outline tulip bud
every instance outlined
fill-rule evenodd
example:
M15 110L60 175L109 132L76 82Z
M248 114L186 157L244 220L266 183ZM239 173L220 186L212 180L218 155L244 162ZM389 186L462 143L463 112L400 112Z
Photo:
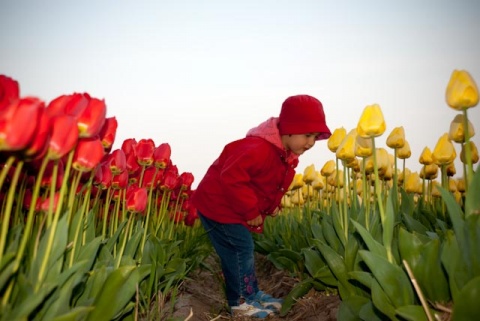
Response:
M371 156L373 152L373 146L372 139L370 138L366 138L362 137L357 134L356 138L355 147L355 155L362 158Z
M462 110L467 109L473 107L477 105L479 101L478 89L476 84L474 80L468 72L464 70L454 70L451 75L446 91L446 100L448 105L452 108L456 110Z
M450 124L450 129L448 134L449 138L450 139L457 143L462 143L466 141L465 138L464 119L464 115L462 114L457 114ZM474 128L472 123L468 120L468 132L469 138L474 136L475 134Z
M289 190L294 190L300 188L304 185L303 176L301 173L296 173L288 189Z
M419 189L421 194L421 181L418 173L417 172L413 172L408 176L406 181L405 184L405 189L407 193L419 193Z
M355 139L357 135L356 130L357 129L352 129L344 138L338 147L336 151L336 157L339 159L347 162L355 158L355 152L354 154L355 146Z
M453 162L449 163L446 167L446 175L449 177L453 177L456 173L456 169L454 163L455 162Z
M316 172L315 178L313 182L312 181L312 186L316 191L321 190L324 188L325 184L325 177L323 176L318 172Z
M347 133L345 128L341 127L334 130L333 134L329 137L327 143L328 147L331 151L335 153L338 148L343 140Z
M422 152L419 159L420 164L427 165L428 165L434 162L433 161L431 150L427 147L425 147Z
M303 176L302 178L304 183L309 184L310 184L315 180L316 176L315 168L314 164L310 164L312 165L307 166L304 171Z
M320 172L324 177L327 177L334 173L336 167L335 162L334 160L330 160L325 163Z
M479 160L479 155L478 150L474 142L473 141L469 141L471 157L471 160L472 164L476 164ZM463 144L462 147L460 155L461 162L465 164L468 162L466 162L465 151L465 144Z
M386 125L384 119L383 114L379 105L374 103L373 105L369 105L365 107L357 126L357 134L363 137L377 137L383 134L386 129Z
M393 149L397 149L403 147L405 143L405 135L403 126L399 126L401 127L395 127L392 131L387 138L386 142L387 146Z
M440 137L436 145L432 154L432 158L437 165L444 165L450 163L454 161L456 157L456 152L454 147L451 141L448 137L448 133L446 133Z
M411 154L411 150L408 141L405 140L405 143L403 147L397 149L397 157L400 159L406 159L410 158Z

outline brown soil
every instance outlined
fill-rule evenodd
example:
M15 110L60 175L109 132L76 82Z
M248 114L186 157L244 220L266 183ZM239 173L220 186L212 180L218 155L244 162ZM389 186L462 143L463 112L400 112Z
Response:
M175 320L201 321L228 320L242 321L252 319L243 317L231 317L227 311L225 298L220 279L221 271L217 257L209 257L206 262L210 269L203 268L193 272L180 288L180 292L177 297L173 316ZM340 300L337 294L327 294L312 290L306 295L298 300L289 313L284 318L277 315L267 317L269 321L330 321L335 320ZM256 262L259 285L262 290L276 297L284 298L298 281L286 272L277 270L263 255L257 255Z

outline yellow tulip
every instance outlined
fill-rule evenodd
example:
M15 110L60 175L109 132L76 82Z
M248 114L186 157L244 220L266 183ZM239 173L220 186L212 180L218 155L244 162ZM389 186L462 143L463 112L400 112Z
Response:
M474 142L473 141L469 141L471 157L471 160L472 164L476 164L479 160L479 155L478 150ZM466 164L465 151L465 144L463 144L462 147L460 154L460 158L462 163Z
M362 137L357 134L356 138L355 147L355 155L362 158L371 156L373 152L373 146L371 138L368 138Z
M387 138L386 142L387 146L393 149L397 149L403 147L405 143L405 135L403 126L399 126L401 127L395 127L392 131Z
M421 181L418 173L416 172L414 172L407 176L407 179L405 183L405 189L407 193L418 193L419 187L420 184L420 193L421 191Z
M316 172L316 176L315 179L312 183L312 187L316 190L321 190L324 188L325 184L325 177L323 176L318 172Z
M338 148L343 140L347 133L345 128L342 127L340 128L335 129L331 136L329 137L327 143L328 147L331 151L335 153Z
M440 198L441 196L440 192L438 188L441 187L440 183L436 181L433 181L432 184L432 189L431 194L433 197Z
M446 100L448 105L452 108L456 110L462 110L470 108L475 106L478 104L479 100L478 88L474 80L471 76L468 71L464 70L454 70L451 75L446 91Z
M453 179L449 179L448 181L449 191L453 193L457 191L457 185L455 180Z
M464 178L460 178L458 179L457 180L457 190L462 193L464 193L466 191L466 187L465 180Z
M316 177L316 173L314 164L311 164L304 169L303 178L302 178L304 183L309 184L310 184L314 181Z
M303 192L302 194L301 189L297 189L291 196L291 203L297 205L303 205L305 201L304 202L303 196Z
M405 143L403 147L399 148L398 147L397 153L397 157L400 159L406 159L410 158L411 154L411 150L408 141L405 140Z
M446 167L446 174L448 177L452 177L456 174L456 170L454 162L449 163Z
M406 180L411 173L410 169L406 168L405 169L405 170L398 175L399 184L400 183L401 183Z
M373 155L368 157L362 160L362 167L363 165L365 169L365 173L368 174L372 173L374 170L374 166Z
M328 177L333 174L336 168L336 165L334 160L330 160L326 162L320 171L323 176Z
M388 167L391 167L391 163L389 154L385 148L378 148L376 149L376 153L377 167L379 172L379 176L383 175L388 169Z
M432 153L432 157L434 161L437 165L443 165L448 164L454 161L456 157L456 152L454 146L452 142L449 138L448 133L444 133L439 139Z
M378 104L373 104L365 107L357 126L357 134L363 137L377 137L383 134L386 130L386 126L381 108Z
M314 190L312 186L310 185L304 185L301 190L302 190L302 194L304 199L312 199L312 198L314 195Z
M357 135L356 129L352 129L344 138L338 147L336 151L336 157L341 160L349 162L349 161L354 159L355 157L354 148L355 150L355 139Z
M466 141L465 139L464 120L464 115L462 114L457 114L450 124L449 137L452 140L457 143L462 143ZM474 128L472 123L468 120L468 132L469 138L474 136L475 134Z
M432 180L436 178L438 176L438 172L439 168L437 164L433 163L432 164L426 165L422 168L420 173L420 177L428 180Z
M326 178L329 185L334 186L338 188L340 188L344 186L343 170L339 170L337 171L336 171ZM337 173L338 175L338 187L337 184Z
M419 162L424 165L428 165L433 163L433 160L431 150L427 147L425 147L422 152L419 159Z
M360 167L358 158L354 158L348 161L345 165L347 167L353 169L352 176L355 175L359 172L360 172Z
M295 190L302 187L304 185L303 176L301 173L296 173L290 185L288 190Z

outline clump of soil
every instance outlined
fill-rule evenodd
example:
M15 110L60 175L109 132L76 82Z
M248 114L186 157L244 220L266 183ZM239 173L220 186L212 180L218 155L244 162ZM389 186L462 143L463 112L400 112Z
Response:
M180 288L180 292L177 296L173 316L177 320L200 321L227 320L243 321L252 319L244 317L232 317L228 312L221 281L221 270L217 256L211 256L205 262L210 268L200 268L193 272ZM277 315L267 317L269 321L331 321L336 320L336 316L340 302L338 295L321 293L312 289L308 294L298 300L289 313L284 318ZM264 256L257 254L256 259L257 276L260 289L276 297L284 298L298 281L287 272L277 270L269 260Z

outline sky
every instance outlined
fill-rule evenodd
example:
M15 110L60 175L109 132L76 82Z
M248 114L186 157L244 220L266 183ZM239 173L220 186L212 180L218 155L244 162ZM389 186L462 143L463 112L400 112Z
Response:
M247 131L270 117L278 117L283 100L292 95L308 94L318 98L323 104L328 125L332 132L338 128L355 129L366 105L380 104L387 126L384 134L376 139L376 146L386 148L386 140L393 128L402 126L413 153L405 165L413 171L420 171L419 157L425 146L433 150L439 138L449 130L450 123L459 112L446 105L445 90L453 70L467 70L480 86L480 2L476 0L405 0L401 1L353 0L324 1L320 0L274 0L212 1L162 0L151 1L91 0L76 1L56 0L1 0L0 5L0 73L18 80L22 96L37 96L47 103L59 96L84 91L107 102L107 117L116 117L118 126L114 149L120 148L125 138L152 139L156 144L169 143L172 149L172 161L181 172L193 172L195 187L226 144L245 136ZM328 149L327 141L321 141L299 158L298 173L313 164L318 171L336 155ZM472 139L480 149L480 106L468 110L469 118L477 133ZM457 175L463 174L460 162L456 161ZM459 155L461 146L454 144Z

